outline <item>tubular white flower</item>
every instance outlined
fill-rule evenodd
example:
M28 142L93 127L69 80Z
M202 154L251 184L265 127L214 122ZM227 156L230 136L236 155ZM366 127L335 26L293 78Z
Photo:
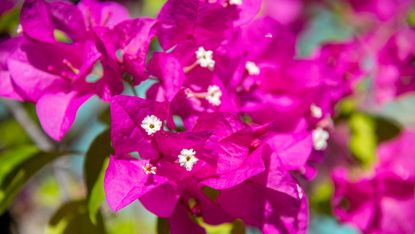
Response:
M17 35L18 34L21 34L23 31L22 25L20 24L19 24L16 30Z
M145 174L154 174L152 175L156 174L157 170L157 168L151 164L149 163L148 163L143 166L142 167L143 171L144 169Z
M207 69L213 70L215 65L215 61L213 59L213 52L210 50L205 50L204 47L199 47L197 51L195 52L197 60L197 64L204 68L209 68Z
M221 103L221 99L222 93L220 89L217 85L210 85L208 88L206 99L209 103L215 106L219 106Z
M152 135L160 130L162 125L162 121L157 117L154 115L149 115L144 118L141 124L141 127L145 130L148 135Z
M311 115L316 118L321 118L323 115L322 109L318 106L314 104L311 104L310 109Z
M312 138L315 151L316 150L325 150L327 147L327 141L329 137L329 133L325 130L319 127L312 131Z
M199 159L196 157L195 156L196 152L192 149L182 149L180 153L180 155L178 155L179 161L180 166L184 167L187 171L191 171L193 167Z
M243 1L241 0L230 0L229 3L231 5L239 5L237 6L242 5Z
M248 74L254 76L254 75L258 75L260 74L260 70L258 66L253 62L249 61L247 61L245 65L245 67L248 72Z

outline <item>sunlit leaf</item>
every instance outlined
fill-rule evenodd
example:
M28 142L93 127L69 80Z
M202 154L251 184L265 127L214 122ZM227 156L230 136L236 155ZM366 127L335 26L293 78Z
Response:
M324 180L315 185L312 190L309 197L310 199L310 207L311 207L315 210L319 211L321 213L330 214L331 210L331 206L330 205L332 196L334 191L333 184L328 180Z
M59 205L61 201L60 199L61 197L61 191L58 184L57 180L52 177L48 177L47 179L42 180L34 195L35 195L35 199L36 203L46 207L55 207Z
M70 234L74 233L79 234L101 234L106 233L106 230L103 221L102 215L99 212L97 215L97 220L96 224L92 223L90 219L88 214L87 205L85 201L71 201L61 206L55 213L50 220L48 226L46 230L46 234Z
M109 130L106 130L97 136L97 137L92 143L86 155L84 166L84 174L86 185L87 185L88 195L87 199L88 203L88 209L91 220L94 223L96 223L96 215L105 197L103 186L104 175L108 162L108 158L112 151L110 140L110 134Z
M15 196L21 189L26 182L37 172L47 164L64 154L55 152L51 152L47 153L38 151L29 146L29 148L16 149L16 151L10 151L5 155L3 154L0 159L2 163L1 162L0 189L0 213L3 213L8 207L13 200Z
M0 148L3 148L15 146L29 143L31 142L23 128L19 125L16 120L12 119L8 119L1 122L0 123L0 130L1 134L0 141Z
M361 163L363 167L368 168L374 163L375 159L376 147L377 143L376 130L376 126L374 120L370 117L361 113L354 113L349 120L349 125L352 131L352 135L350 141L350 149L353 154Z
M89 195L88 196L88 209L91 221L96 224L96 216L100 209L101 205L105 198L104 187L103 188L104 181L104 177L107 165L108 165L108 158L107 158L104 163L99 176Z

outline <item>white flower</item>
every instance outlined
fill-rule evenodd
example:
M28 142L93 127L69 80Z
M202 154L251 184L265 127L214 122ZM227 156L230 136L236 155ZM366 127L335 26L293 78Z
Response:
M199 47L197 51L195 52L196 54L197 62L201 67L210 69L212 71L215 65L215 61L213 59L213 52L210 50L205 50L204 47Z
M160 130L162 125L162 121L160 119L153 115L149 115L144 118L141 124L141 127L145 130L148 135L152 135Z
M16 30L17 35L18 34L21 34L23 31L22 25L20 24L19 24Z
M265 37L268 38L273 38L273 35L271 33L267 33L266 35L265 33Z
M311 104L310 109L311 115L316 118L321 118L323 115L322 109L318 106L314 104Z
M210 85L208 88L206 99L208 102L215 106L219 106L221 103L221 99L222 93L220 89L217 85Z
M198 160L199 159L195 157L196 152L192 149L182 149L179 156L178 155L180 167L181 166L185 167L187 171L191 171L193 167L196 163Z
M243 1L241 0L230 0L229 3L231 5L239 5L237 6L242 5Z
M260 74L260 70L258 66L253 62L249 61L247 61L245 65L245 67L248 72L248 74L254 76L254 75L258 75Z
M329 137L329 133L325 130L319 127L312 131L312 138L315 150L325 150L327 147L327 141Z
M149 163L148 163L143 166L142 167L142 168L147 175L150 174L156 174L157 170L157 168L151 164Z

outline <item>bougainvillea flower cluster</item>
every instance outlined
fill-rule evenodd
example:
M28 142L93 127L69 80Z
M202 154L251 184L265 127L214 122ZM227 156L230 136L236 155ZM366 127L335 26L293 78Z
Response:
M167 0L156 18L130 18L126 9L118 3L83 0L76 4L60 0L26 0L22 8L17 36L0 43L0 95L7 98L35 103L40 125L53 140L61 141L73 124L78 109L94 95L110 105L110 128L113 151L105 174L104 185L107 202L112 211L117 211L138 200L148 210L159 217L167 219L172 233L205 233L202 223L212 225L233 222L237 219L266 233L306 233L308 224L308 201L303 184L317 176L315 165L329 146L336 104L352 92L357 83L368 73L362 63L364 57L374 58L374 92L379 104L415 90L414 47L415 33L409 28L383 34L378 27L363 38L376 49L368 50L358 39L325 43L309 57L299 57L297 51L298 33L306 16L302 10L307 3L320 1L265 1L265 9L262 0ZM415 220L413 209L402 214L401 207L414 205L410 142L415 142L414 134L409 131L396 140L382 145L378 151L380 159L373 175L350 182L344 167L333 172L336 191L333 199L334 211L340 220L353 223L366 233L410 233L415 229L409 219ZM357 16L361 10L372 12L377 21L385 23L403 11L397 7L389 10L377 1L349 1ZM127 90L145 83L150 84L144 96L128 95ZM408 185L411 190L394 190L398 185ZM343 202L346 197L349 206L346 211ZM399 159L392 158L399 152Z
M415 212L414 169L415 163L412 151L412 146L415 141L415 134L413 130L407 130L395 139L382 144L379 148L377 152L379 160L375 168L375 171L369 175L362 175L357 178L351 178L347 175L347 171L343 168L336 169L333 174L333 180L336 186L336 191L333 199L334 211L339 218L343 221L355 224L365 233L412 233L415 229L415 224L412 222L415 218Z

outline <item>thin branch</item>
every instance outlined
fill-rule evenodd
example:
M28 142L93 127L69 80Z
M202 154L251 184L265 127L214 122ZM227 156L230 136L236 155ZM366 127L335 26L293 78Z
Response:
M18 122L24 129L33 141L38 147L40 149L44 151L50 151L56 148L53 143L42 131L33 121L27 113L26 111L20 103L15 101L3 99L2 102L10 111Z
M48 151L57 150L55 145L30 117L24 108L20 103L16 101L8 100L3 99L2 102L10 111L18 122L24 129L29 136L39 149L43 151ZM59 167L66 163L65 161L58 161L53 162L52 168L52 172L60 185L61 192L63 201L69 201L69 183L62 170L59 170Z

